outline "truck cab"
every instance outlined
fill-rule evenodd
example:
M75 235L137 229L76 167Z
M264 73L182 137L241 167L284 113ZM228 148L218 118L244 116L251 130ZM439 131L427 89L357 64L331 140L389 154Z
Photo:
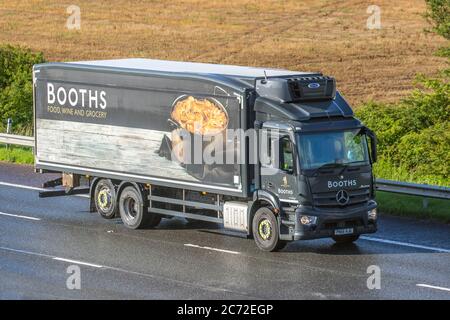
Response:
M374 199L374 189L372 165L376 160L376 136L355 117L349 105L335 88L335 80L329 77L317 76L312 77L261 79L256 81L257 97L255 101L256 119L256 127L267 133L261 135L260 147L267 146L269 155L261 161L255 178L258 192L278 203L279 211L277 216L279 227L279 241L332 237L338 243L352 242L358 239L360 234L376 232L377 205ZM253 235L262 239L258 245L263 249L268 250L281 245L269 242L271 222L264 219L253 222Z

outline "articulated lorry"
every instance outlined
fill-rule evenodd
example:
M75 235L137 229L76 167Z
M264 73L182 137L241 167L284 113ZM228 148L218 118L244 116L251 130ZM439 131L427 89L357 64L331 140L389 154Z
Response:
M62 177L45 183L45 187L64 186L59 189L41 192L42 197L89 193L90 209L109 219L120 216L125 226L133 229L157 226L162 218L179 217L221 223L225 229L253 237L260 250L272 251L280 249L289 241L330 237L339 243L353 242L362 234L375 232L377 228L377 205L375 201L372 165L376 160L376 136L356 118L350 107L336 88L335 78L317 73L223 65L140 59L112 60L38 64L33 68L35 131L35 167L37 172L61 173Z

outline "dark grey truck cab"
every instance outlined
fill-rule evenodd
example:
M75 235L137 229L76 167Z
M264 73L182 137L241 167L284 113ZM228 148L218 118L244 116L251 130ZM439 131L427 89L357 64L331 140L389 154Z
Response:
M376 232L377 227L376 220L377 216L376 211L377 205L374 199L374 180L372 172L372 164L376 159L376 136L355 117L352 110L342 96L336 91L335 79L319 75L296 78L266 78L256 80L255 118L256 126L269 130L273 129L277 134L267 136L267 144L278 146L279 159L272 158L260 165L256 189L280 202L280 240L295 240L331 237L338 242L351 242L357 240L360 234Z

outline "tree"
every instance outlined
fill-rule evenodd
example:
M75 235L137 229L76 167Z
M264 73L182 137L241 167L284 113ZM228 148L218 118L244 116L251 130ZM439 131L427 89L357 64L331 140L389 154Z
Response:
M427 6L427 10L426 17L433 27L433 30L438 34L444 37L450 41L450 0L426 0Z
M8 45L0 47L0 123L5 123L8 118L13 118L15 129L20 129L28 131L30 133L32 125L32 121L33 111L32 107L33 103L32 90L32 65L44 62L43 54L38 52L32 52L31 50L20 47L15 47Z

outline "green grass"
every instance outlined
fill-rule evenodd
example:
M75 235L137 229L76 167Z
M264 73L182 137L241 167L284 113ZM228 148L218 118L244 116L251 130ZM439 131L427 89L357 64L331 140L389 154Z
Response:
M34 162L34 156L31 149L26 147L9 146L9 148L3 145L0 145L0 161L4 161L22 164L33 164Z
M423 197L417 196L412 196L378 191L376 194L376 200L379 206L379 212L400 216L412 217L420 219L431 219L440 221L446 223L450 223L450 200L445 200L428 198L428 204L427 209L423 208Z

